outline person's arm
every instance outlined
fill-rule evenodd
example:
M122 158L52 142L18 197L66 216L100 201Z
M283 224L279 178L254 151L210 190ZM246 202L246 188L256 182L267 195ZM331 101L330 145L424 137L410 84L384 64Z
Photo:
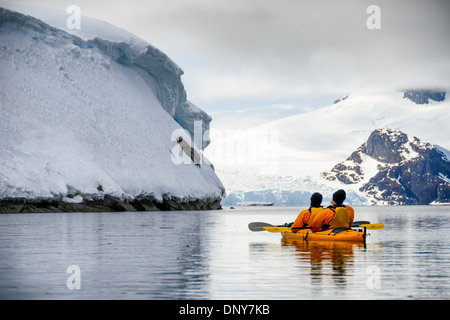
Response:
M302 228L305 224L304 220L308 221L309 217L309 210L306 209L306 210L301 211L291 228L292 231L294 232L298 231L298 229Z

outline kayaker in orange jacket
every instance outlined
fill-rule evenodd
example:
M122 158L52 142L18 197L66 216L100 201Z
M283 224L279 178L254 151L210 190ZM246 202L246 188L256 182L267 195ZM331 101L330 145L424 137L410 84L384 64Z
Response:
M318 213L324 209L321 205L322 199L322 194L315 192L311 197L310 208L301 211L295 221L291 227L292 232L296 233L299 229L311 227L313 226L313 222Z
M313 231L320 229L350 228L353 222L354 218L354 210L351 206L347 205L342 205L346 197L346 194L344 190L340 189L333 194L332 205L318 213L314 220L312 224L313 228Z

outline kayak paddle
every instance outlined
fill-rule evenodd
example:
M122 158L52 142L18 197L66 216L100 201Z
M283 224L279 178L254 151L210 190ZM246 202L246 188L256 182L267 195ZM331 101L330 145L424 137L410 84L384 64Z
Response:
M263 222L251 222L253 223L249 223L248 227L251 231L256 232L262 231L275 232L281 232L288 231L292 228L286 226L280 225L282 226L275 226L271 224ZM384 228L384 224L382 223L376 223L372 224L368 221L357 221L353 222L352 227L356 227L365 228L369 230L379 230Z
M260 231L279 232L287 231L291 229L291 228L286 225L283 225L275 226L271 224L263 222L251 222L253 223L249 223L248 227L251 231L256 232Z
M263 222L251 222L253 223L249 223L248 227L251 231L256 232L261 231L265 231L264 227L273 227L273 225Z

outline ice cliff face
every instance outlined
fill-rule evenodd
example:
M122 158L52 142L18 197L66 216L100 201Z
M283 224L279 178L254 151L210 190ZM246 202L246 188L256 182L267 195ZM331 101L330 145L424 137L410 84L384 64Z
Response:
M211 120L211 117L186 99L186 93L183 85L181 79L183 72L176 64L161 51L151 46L147 46L146 52L139 52L137 48L133 48L130 44L123 42L118 43L96 38L92 40L85 41L75 38L73 43L82 48L97 48L104 56L109 57L118 63L138 70L142 75L154 92L164 109L184 128L190 132L193 141L194 137L194 124L196 120L202 123L202 132L208 132ZM209 145L209 139L203 139L203 145L198 147L205 148Z
M324 174L324 178L329 181L338 181L350 187L354 184L373 204L417 204L444 203L450 202L450 161L443 152L435 146L421 141L415 137L410 137L398 130L384 129L378 129L373 131L367 141L351 154L348 159L336 165L331 171Z
M90 49L94 48L99 51L105 56L120 64L136 69L142 75L154 92L164 109L184 128L189 131L193 138L194 132L194 121L201 121L203 128L203 132L208 132L211 118L208 114L187 100L186 93L181 78L184 73L182 69L165 54L156 48L141 41L134 43L131 41L114 41L102 39L97 37L86 40L82 38L53 27L33 17L29 16L25 18L21 15L2 8L2 20L5 22L24 24L29 28L36 32L57 35L67 39L80 48L86 49ZM204 139L202 148L206 148L209 143L209 139Z
M197 203L199 208L215 207L225 191L207 159L197 166L185 153L191 153L180 147L177 138L184 136L184 143L194 150L189 136L184 135L184 128L194 135L194 121L201 121L203 132L208 130L211 117L188 101L181 79L183 71L161 51L149 45L145 46L96 38L87 40L49 25L35 18L0 8L0 114L0 199L27 200L45 199L53 203L65 199L66 204L80 203L80 196L83 200L101 201L106 195L120 201L132 202L138 199L160 203L167 202L160 207L177 207L176 203ZM210 141L203 139L203 148ZM184 158L181 164L176 158ZM143 208L135 203L135 207Z

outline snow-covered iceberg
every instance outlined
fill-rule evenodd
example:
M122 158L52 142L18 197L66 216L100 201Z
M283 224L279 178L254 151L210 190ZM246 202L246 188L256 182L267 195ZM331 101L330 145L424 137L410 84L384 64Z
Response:
M121 41L127 33L112 27L104 28L104 23L89 19L83 34L93 35L96 27L100 33L108 29L107 36L90 38L52 26L39 19L6 9L0 8L0 183L0 201L4 207L8 203L18 203L21 210L39 211L39 206L43 210L83 210L83 204L89 203L99 210L106 210L104 203L109 203L109 209L126 210L158 208L167 209L211 209L220 207L220 201L225 191L211 164L203 156L200 162L189 159L189 154L198 156L202 152L193 144L194 122L202 124L201 133L207 133L211 119L206 113L187 100L181 77L183 71L164 53L139 39L130 37L128 41ZM203 139L202 148L207 146L209 139ZM22 205L31 202L35 204L33 208Z

